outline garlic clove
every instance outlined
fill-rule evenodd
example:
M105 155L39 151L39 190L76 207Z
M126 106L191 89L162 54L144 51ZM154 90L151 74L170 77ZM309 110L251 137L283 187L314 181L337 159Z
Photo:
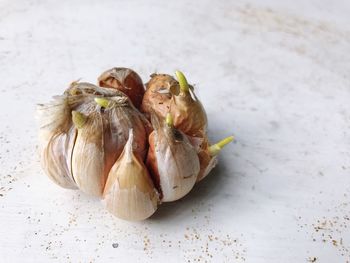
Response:
M199 161L196 150L190 143L186 135L173 127L172 118L168 115L166 118L166 125L162 124L158 126L157 121L152 121L156 128L149 137L149 142L150 146L147 159L147 165L154 177L154 181L161 191L162 201L167 202L178 200L187 194L193 187L200 169Z
M103 123L102 118L99 112L95 112L87 116L79 112L73 110L72 115L72 119L74 124L77 129L77 136L72 155L72 171L73 177L79 189L88 194L96 196L101 196L105 183L104 157L103 142Z
M122 154L113 166L109 173L104 192L104 202L107 208L107 210L117 217L126 220L136 221L145 219L151 216L156 211L159 200L158 194L154 186L146 167L140 159L133 151L133 133L130 129L129 138Z
M139 75L134 71L128 68L117 67L106 71L99 76L98 82L101 87L113 88L119 90L127 95L130 99L136 108L139 108L142 102L142 99L145 92L143 84L141 79Z
M76 189L77 187L71 174L71 169L70 162L75 139L76 135L75 129L71 129L66 133L60 133L55 135L49 140L47 145L42 149L41 159L41 163L44 170L50 179L60 186L64 188L72 189Z
M177 81L171 76L166 74L152 74L150 81L146 85L146 91L144 95L141 107L141 111L146 114L147 117L150 118L150 115L154 113L155 114L160 117L165 117L168 112L169 112L171 99L174 93L178 94L179 90L179 86Z
M174 126L178 129L190 136L202 136L206 134L207 126L207 116L205 111L201 103L193 91L193 87L188 84L187 80L184 75L181 71L176 71L175 73L178 79L180 87L180 91L178 95L173 95L170 105L170 112L174 119Z
M206 134L207 126L207 117L204 109L201 103L196 96L191 85L189 85L183 73L179 71L174 72L179 80L177 82L172 76L164 74L153 74L150 81L146 85L147 88L142 102L141 111L145 113L149 118L152 113L156 115L160 118L165 118L168 112L170 112L174 119L174 124L175 128L180 130L190 136L203 136Z
M42 104L38 105L37 112L40 126L39 135L41 158L41 164L47 176L57 184L64 188L75 189L77 188L71 174L71 169L70 162L74 143L76 135L75 130L70 128L71 126L71 119L70 110L67 98L64 94L63 96L56 96L53 101L47 104Z

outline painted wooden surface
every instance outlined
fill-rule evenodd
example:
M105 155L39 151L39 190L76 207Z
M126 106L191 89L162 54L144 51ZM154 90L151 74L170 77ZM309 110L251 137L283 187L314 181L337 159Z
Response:
M0 223L0 262L165 262L308 262L349 262L350 258L350 74L350 3L346 1L256 1L111 1L46 1L40 0L18 1L1 0L0 5ZM211 139L216 140L233 132L237 141L221 153L219 166L185 198L177 202L162 205L152 219L137 223L124 222L109 215L98 200L90 198L79 192L61 189L46 178L40 167L37 149L37 126L34 115L36 103L48 101L52 95L61 93L71 81L78 79L95 82L100 72L114 66L129 66L139 72L145 82L152 71L171 73L178 69L184 70L207 110Z

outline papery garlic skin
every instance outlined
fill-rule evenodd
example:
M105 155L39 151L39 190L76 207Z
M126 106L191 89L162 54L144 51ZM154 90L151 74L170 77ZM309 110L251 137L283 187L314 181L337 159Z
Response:
M198 152L198 156L200 161L200 166L201 168L197 178L197 182L205 178L209 173L216 165L218 161L217 156L220 151L228 144L232 142L235 138L233 136L229 136L212 145L209 145L209 141L208 141L207 137L204 137L202 141L201 141L194 137L190 138L191 142L196 148Z
M75 81L70 84L69 88L65 90L64 94L70 96L81 96L81 95L85 96L90 95L94 96L107 97L113 97L117 96L122 97L127 97L124 93L116 89L112 88L105 87L103 88L97 86L91 83Z
M200 171L197 177L197 182L198 182L205 178L216 165L217 165L218 161L217 156L210 156L210 154L205 150L203 150L199 152L198 155L200 162Z
M128 68L119 67L115 67L102 73L98 79L98 82L101 87L113 88L119 90L127 95L130 99L136 108L139 108L142 102L143 97L145 90L141 79L139 75L134 71Z
M130 132L128 141L120 157L110 170L104 191L104 202L108 211L119 218L134 221L143 220L151 216L156 211L159 200L158 194L154 186L146 167L137 155L134 154L132 146L133 144L133 134Z
M195 183L200 169L200 165L196 150L190 143L185 134L167 125L165 125L156 129L150 134L149 141L150 146L147 160L147 164L155 179L155 181L160 189L163 202L169 202L177 200L188 194L193 187Z
M106 179L105 172L104 161L103 138L103 127L102 116L98 111L86 117L85 115L86 121L81 127L77 127L78 131L72 155L72 171L73 177L79 189L88 194L95 196L101 196L102 194Z
M206 177L209 173L216 165L218 161L217 157L216 155L212 156L210 153L209 148L209 141L207 137L206 136L202 137L194 137L188 136L190 142L195 148L197 152L200 164L200 170L197 177L197 182L200 181Z

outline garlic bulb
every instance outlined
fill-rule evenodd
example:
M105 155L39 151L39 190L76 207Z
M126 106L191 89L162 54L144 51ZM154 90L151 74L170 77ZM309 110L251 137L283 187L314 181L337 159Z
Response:
M101 87L113 88L121 91L127 95L130 99L136 108L139 108L141 104L143 96L145 92L143 84L141 79L139 75L134 71L128 68L117 68L117 67L106 71L99 76L98 82Z
M133 132L130 130L129 138L120 157L110 170L104 191L104 199L107 210L116 216L122 219L135 221L145 219L149 217L156 211L159 200L158 195L146 167L145 166L142 161L133 150Z
M149 142L150 146L147 159L147 165L154 177L154 179L161 192L162 201L167 202L178 200L187 194L194 186L200 167L199 160L195 148L190 143L186 135L173 127L173 122L170 114L167 114L166 123L161 123L153 117L153 122L155 129L149 137Z
M72 82L62 96L55 96L52 102L39 105L41 164L48 177L63 188L79 189L88 194L103 198L108 211L121 219L130 220L142 220L151 216L156 210L161 201L168 202L177 200L189 193L196 183L206 177L217 163L217 156L223 147L233 140L232 135L211 146L207 136L207 117L202 105L193 92L193 87L189 85L183 73L176 71L177 80L168 74L152 74L145 91L140 77L133 70L126 68L112 68L101 75L98 80L100 87L90 83L77 81Z

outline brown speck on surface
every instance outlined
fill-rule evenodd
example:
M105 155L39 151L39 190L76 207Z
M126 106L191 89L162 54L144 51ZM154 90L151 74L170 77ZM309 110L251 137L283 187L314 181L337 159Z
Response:
M117 243L113 243L112 246L114 248L118 248L119 246L119 244Z

